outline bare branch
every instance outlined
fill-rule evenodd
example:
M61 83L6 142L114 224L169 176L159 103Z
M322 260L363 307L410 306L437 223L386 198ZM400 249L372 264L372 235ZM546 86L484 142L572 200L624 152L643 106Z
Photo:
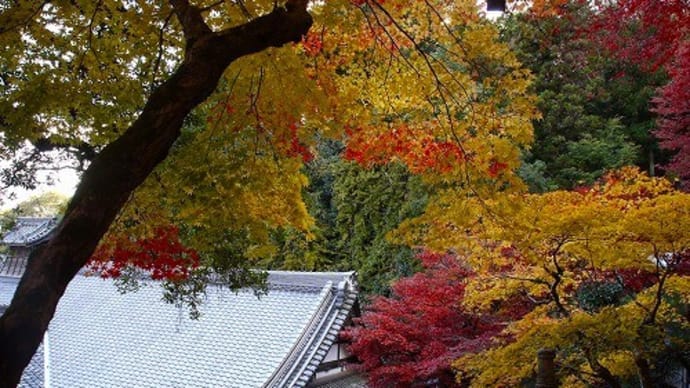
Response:
M97 15L100 10L103 2L99 0L94 6L94 9L90 17L89 22L87 26L88 33L86 43L86 47L81 56L77 66L76 67L76 71L79 72L84 68L83 64L87 54L89 51L93 53L95 59L100 63L97 52L93 48L93 43L92 45L93 37L93 26Z
M645 319L642 324L645 325L653 325L655 322L657 314L662 302L664 294L664 286L667 279L670 276L671 272L667 270L664 270L661 276L657 285L657 289L655 295L654 305L648 315Z
M151 91L156 87L156 75L160 67L164 51L164 35L173 14L172 11L166 18L163 25L159 31L159 35L158 50L157 56L153 64L153 67L151 73Z
M253 16L251 13L250 13L243 0L237 0L237 4L244 15L248 20L254 17Z

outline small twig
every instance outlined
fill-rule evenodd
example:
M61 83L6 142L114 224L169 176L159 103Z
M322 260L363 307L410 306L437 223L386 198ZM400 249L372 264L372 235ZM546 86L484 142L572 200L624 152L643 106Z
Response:
M156 75L158 72L164 51L164 33L168 26L174 12L170 12L166 18L165 17L164 23L159 32L158 53L151 72L151 84L150 89L153 90L155 86Z

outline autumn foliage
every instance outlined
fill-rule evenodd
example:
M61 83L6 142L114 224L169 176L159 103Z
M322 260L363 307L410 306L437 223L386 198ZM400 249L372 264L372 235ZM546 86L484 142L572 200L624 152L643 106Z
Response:
M532 138L531 119L538 117L529 88L531 76L516 59L509 47L500 41L497 27L479 16L476 1L348 1L321 2L313 8L314 26L295 45L238 59L227 70L217 92L198 108L167 159L130 199L103 243L108 252L137 251L130 246L132 241L147 242L156 226L179 225L195 235L184 242L198 253L204 265L220 261L245 262L246 267L269 258L276 250L269 237L274 229L287 228L312 236L316 231L301 192L308 184L302 167L313 160L320 141L336 141L344 143L344 158L368 168L395 161L429 180L481 185L488 177L495 186L522 186L514 172L520 162L520 151ZM222 244L241 248L239 253ZM119 273L119 264L109 271ZM133 266L147 262L138 259Z
M668 84L660 89L657 96L653 101L655 105L654 111L659 115L658 128L656 135L660 140L660 145L665 148L677 152L670 164L669 168L684 178L686 187L690 179L690 40L683 43L674 57L669 68L669 74L671 79Z
M648 0L617 0L612 2L606 1L595 2L600 12L599 17L588 27L593 34L592 37L600 41L617 56L642 66L647 69L652 70L665 66L678 54L680 48L688 37L690 22L690 13L687 2L683 0L666 0L662 1Z
M461 201L440 206L432 204L424 215L402 227L414 243L440 250L444 247L463 253L459 258L461 267L473 274L466 277L461 292L454 293L458 311L471 311L475 314L495 314L496 307L516 298L530 302L527 313L504 316L505 329L491 333L490 347L466 352L451 365L459 371L458 378L475 386L513 386L523 384L533 378L537 350L544 347L557 349L557 362L568 367L559 370L561 382L569 386L606 383L615 387L640 377L653 381L661 376L654 369L659 361L682 362L678 352L690 345L690 322L686 313L690 295L689 283L690 247L690 195L675 190L667 180L649 177L632 168L626 168L609 174L596 185L576 191L559 191L543 194L519 194L486 200L468 195ZM420 236L414 233L420 229L426 231ZM424 304L416 300L412 306ZM430 320L420 326L434 324Z
M458 143L451 141L442 141L435 139L432 132L427 129L414 129L405 124L374 136L370 133L361 129L348 129L347 133L349 137L344 155L345 159L355 161L365 166L386 164L393 160L397 160L408 166L412 173L446 173L459 168L465 163L464 154Z
M380 297L375 298L355 327L344 334L352 340L351 349L361 361L360 367L368 373L370 387L401 387L434 385L441 386L455 386L455 378L451 365L453 360L465 354L481 351L491 346L493 336L497 335L504 327L503 321L498 314L475 314L463 307L462 302L467 280L473 276L472 272L461 263L455 255L423 252L418 256L426 270L409 278L402 279L393 285L393 294L390 298Z
M690 79L690 8L685 0L654 1L650 0L618 0L612 4L602 3L599 16L592 24L585 27L590 36L599 41L616 57L647 72L665 71L669 78L668 83L657 91L657 95L652 102L654 106L652 111L659 115L656 134L662 148L672 151L675 155L668 167L673 172L686 180L690 177L690 142L688 136L690 129L688 95Z
M185 247L180 240L179 228L172 226L156 228L152 236L137 240L123 238L108 241L100 245L87 266L88 270L92 271L105 278L119 278L125 269L133 267L142 270L154 280L161 280L178 281L185 280L191 271L199 266L200 259L198 253L192 249Z

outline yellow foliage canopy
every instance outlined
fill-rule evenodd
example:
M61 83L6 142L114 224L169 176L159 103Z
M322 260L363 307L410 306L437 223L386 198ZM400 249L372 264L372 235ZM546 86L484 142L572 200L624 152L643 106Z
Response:
M170 156L133 196L110 233L149 236L159 225L172 224L185 225L195 231L188 243L200 251L230 229L246 235L254 252L271 252L266 245L269 229L278 226L290 226L308 232L312 224L299 194L307 183L300 170L302 163L310 158L316 141L328 137L346 141L349 150L365 150L380 163L399 160L434 183L481 187L488 193L499 187L523 187L512 171L519 166L519 147L525 147L532 139L531 120L537 117L533 96L527 90L532 78L506 46L498 42L497 28L478 15L474 0L449 3L444 1L354 4L350 1L338 0L313 5L311 11L316 22L301 44L262 52L236 61L227 69L218 91L195 112ZM246 17L240 8L228 2L207 15L207 23L221 29ZM380 148L389 138L404 130L409 134L394 148ZM249 14L258 13L273 2L247 2ZM352 158L366 164L372 160L351 153ZM172 22L163 33L172 33L178 27ZM166 7L156 10L141 9L158 16Z
M489 351L461 358L455 365L464 376L473 376L475 386L514 385L533 375L537 349L557 348L563 381L575 385L608 379L607 371L616 379L635 378L642 362L651 363L659 354L688 346L690 323L686 314L690 287L690 194L675 190L666 179L648 177L632 167L608 174L603 181L591 188L572 192L558 191L541 195L514 194L488 199L465 193L455 201L433 204L427 213L403 227L409 241L441 249L454 249L477 274L468 285L464 300L467 307L488 313L501 301L517 296L531 300L535 307L529 314L508 326L506 333L511 340L504 341Z

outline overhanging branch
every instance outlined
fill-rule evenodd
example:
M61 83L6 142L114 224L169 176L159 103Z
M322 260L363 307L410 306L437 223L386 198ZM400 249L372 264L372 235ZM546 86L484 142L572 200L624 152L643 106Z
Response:
M184 34L188 47L192 46L195 41L205 35L211 34L211 30L205 22L203 18L201 9L192 5L186 0L170 0L170 3L183 29Z

